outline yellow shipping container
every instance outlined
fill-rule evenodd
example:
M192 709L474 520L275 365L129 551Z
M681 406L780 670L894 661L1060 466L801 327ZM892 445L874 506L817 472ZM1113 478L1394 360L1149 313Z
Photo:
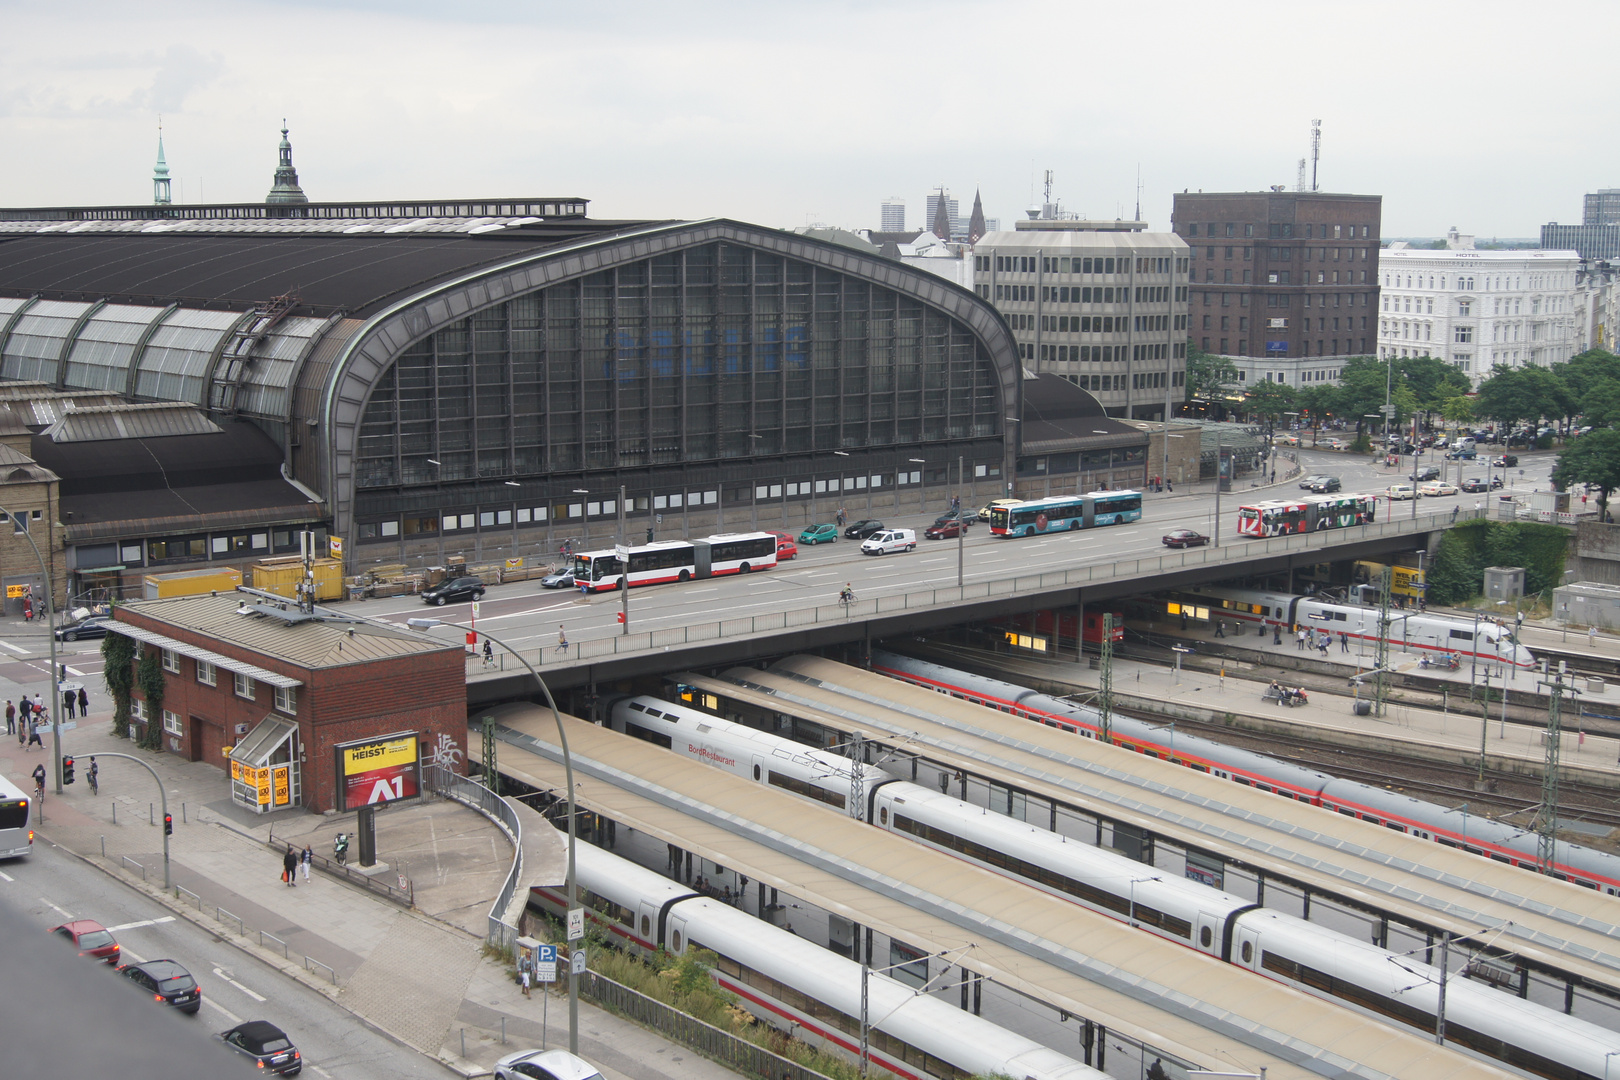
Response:
M143 598L149 600L201 594L208 592L232 592L242 583L242 573L235 568L225 567L172 572L164 574L147 575L143 577Z
M296 556L259 561L251 569L251 587L293 599L297 598L296 588L303 575L303 560ZM341 600L345 596L341 560L318 558L312 561L316 601Z

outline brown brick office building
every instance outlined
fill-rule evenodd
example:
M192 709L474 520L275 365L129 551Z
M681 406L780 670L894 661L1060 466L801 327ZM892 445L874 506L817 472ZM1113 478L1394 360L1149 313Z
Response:
M218 765L230 775L233 801L261 813L300 805L314 811L355 809L366 804L413 797L420 791L422 766L437 759L464 773L467 747L464 653L461 644L415 633L308 617L294 605L271 605L244 594L231 593L137 602L116 609L116 632L134 640L141 650L160 649L166 685L160 709L149 707L136 683L132 710L139 724L162 723L165 751Z
M1343 361L1377 353L1378 261L1381 238L1381 197L1313 192L1271 191L1235 193L1179 193L1174 196L1173 231L1189 245L1191 260L1188 338L1202 350L1231 358L1244 384L1270 380L1297 387L1336 381Z

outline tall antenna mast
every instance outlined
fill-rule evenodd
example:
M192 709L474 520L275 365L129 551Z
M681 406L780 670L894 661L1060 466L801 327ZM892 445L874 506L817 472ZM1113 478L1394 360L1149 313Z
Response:
M1304 193L1307 189L1307 159L1303 157L1298 159L1296 185L1295 191Z
M1133 220L1138 221L1142 221L1140 200L1142 189L1142 184L1140 174L1140 166L1138 162L1137 169L1136 194L1135 213Z
M1319 190L1317 174L1317 167L1320 154L1321 132L1322 119L1312 119L1311 146L1311 191L1315 192Z

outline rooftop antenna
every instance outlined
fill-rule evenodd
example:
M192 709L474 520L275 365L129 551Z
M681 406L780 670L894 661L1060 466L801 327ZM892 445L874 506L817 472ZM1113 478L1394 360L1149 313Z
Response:
M1321 132L1322 119L1312 119L1311 146L1311 191L1315 192L1319 190L1317 174L1317 167L1320 154Z
M1295 189L1298 193L1306 191L1307 175L1307 159L1303 157L1298 159L1296 185Z
M1133 220L1138 221L1142 221L1140 200L1142 189L1142 185L1140 173L1140 165L1138 162L1137 169L1135 215Z

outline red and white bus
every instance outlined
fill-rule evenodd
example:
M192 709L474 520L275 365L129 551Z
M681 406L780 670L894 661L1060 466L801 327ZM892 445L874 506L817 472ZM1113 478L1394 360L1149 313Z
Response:
M1238 535L1268 537L1369 524L1374 522L1379 496L1358 494L1330 494L1296 499L1267 501L1240 507L1238 514Z
M777 564L777 537L771 533L751 532L732 534L720 534L690 541L664 541L632 546L628 549L629 587L750 572L774 568ZM583 591L604 591L619 588L622 570L616 549L578 553L574 557L575 584Z

